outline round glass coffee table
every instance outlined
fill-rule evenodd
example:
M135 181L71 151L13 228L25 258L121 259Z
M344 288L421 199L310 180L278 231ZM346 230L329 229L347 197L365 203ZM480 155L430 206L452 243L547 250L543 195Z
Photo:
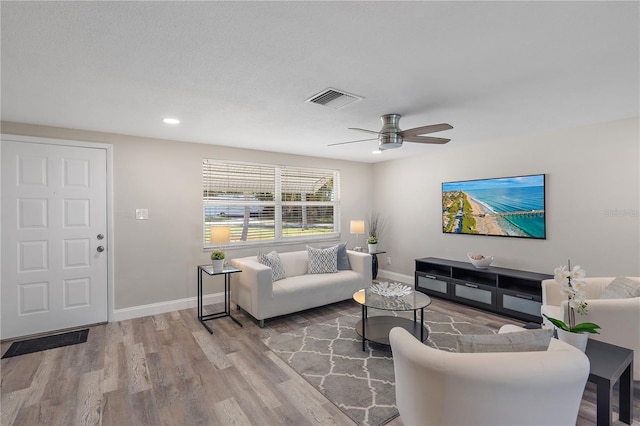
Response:
M365 344L367 340L389 346L389 332L394 327L401 327L407 330L423 343L428 336L428 330L423 326L424 308L432 303L430 297L414 290L403 296L384 296L374 293L369 288L357 291L353 296L354 300L362 306L362 320L356 324L356 333L362 337L362 350L365 351ZM413 311L413 321L406 318L387 315L368 317L367 308L372 308L389 311ZM420 309L420 321L417 320L417 313Z

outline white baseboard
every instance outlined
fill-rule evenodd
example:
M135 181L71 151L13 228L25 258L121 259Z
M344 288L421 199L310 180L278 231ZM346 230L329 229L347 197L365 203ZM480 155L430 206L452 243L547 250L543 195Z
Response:
M390 271L380 269L377 276L377 280L386 279L401 282L413 286L414 282L414 276L406 275Z
M115 309L110 316L109 322L113 322L161 314L169 312L197 307L197 297L192 297L183 299L156 303L120 309ZM224 292L204 295L203 300L203 305L219 303L224 303Z
M197 307L197 297L188 298L175 300L125 308L120 309L116 309L110 314L109 322L113 322L161 314L174 311ZM377 280L384 279L402 282L411 285L414 283L414 277L380 269L378 272ZM218 303L224 303L224 292L210 294L203 296L203 304L206 305Z

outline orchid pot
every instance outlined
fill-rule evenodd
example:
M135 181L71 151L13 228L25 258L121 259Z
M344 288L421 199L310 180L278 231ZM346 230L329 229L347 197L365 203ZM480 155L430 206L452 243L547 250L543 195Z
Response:
M557 333L558 340L562 341L571 345L584 352L588 343L589 333L581 333L571 332L558 328Z

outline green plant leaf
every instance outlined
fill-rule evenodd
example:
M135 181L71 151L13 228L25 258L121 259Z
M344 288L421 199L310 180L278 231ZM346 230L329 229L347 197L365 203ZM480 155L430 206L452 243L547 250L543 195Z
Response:
M600 326L594 323L584 322L586 323L581 323L576 325L573 329L573 332L579 333L583 333L600 334L597 330L601 328Z
M219 250L213 250L211 253L211 259L214 260L221 260L225 259L225 254L223 251Z
M546 318L555 326L566 331L570 331L569 326L568 328L567 324L560 320L553 318L549 317L545 314L542 315Z

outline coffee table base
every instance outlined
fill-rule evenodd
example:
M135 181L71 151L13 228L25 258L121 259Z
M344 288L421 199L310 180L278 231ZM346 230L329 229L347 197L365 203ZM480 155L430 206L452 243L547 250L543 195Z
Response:
M421 328L423 335L423 341L427 339L428 335L428 330L421 324L421 320L415 322L406 318L391 316L373 316L359 321L356 325L356 330L357 334L363 337L363 347L366 340L385 345L390 345L389 338L389 332L394 327L402 327L414 336L419 340L421 336ZM365 328L363 329L363 323Z

